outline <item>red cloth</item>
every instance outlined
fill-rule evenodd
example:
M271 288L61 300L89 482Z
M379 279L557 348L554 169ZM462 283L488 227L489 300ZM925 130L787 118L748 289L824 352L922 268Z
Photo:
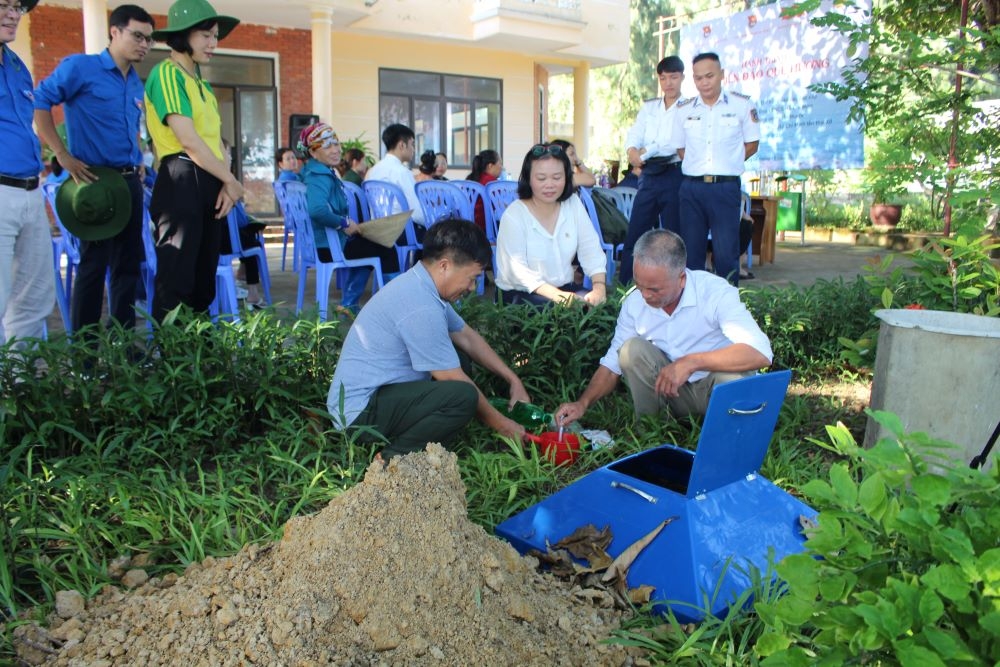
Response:
M485 232L486 230L485 217L484 202L481 200L477 200L475 210L475 224ZM479 183L485 187L487 183L497 180L497 178L483 171L479 179Z

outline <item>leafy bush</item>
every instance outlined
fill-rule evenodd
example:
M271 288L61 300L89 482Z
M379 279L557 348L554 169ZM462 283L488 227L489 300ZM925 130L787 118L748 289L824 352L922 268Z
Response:
M889 255L880 264L866 268L867 274L864 278L869 292L880 308L906 308L927 309L992 316L1000 316L1000 269L991 259L991 253L1000 248L1000 244L987 235L973 238L960 235L954 238L941 238L916 250L910 255L912 266L905 269L895 264L895 256ZM878 325L873 317L871 327L859 337L848 335L840 336L838 342L843 347L842 358L856 367L872 367L875 359L878 333Z
M748 308L770 339L774 355L774 368L794 369L804 380L839 374L842 369L840 338L858 338L875 324L871 312L876 302L865 283L860 278L852 282L820 280L808 287L795 286L780 288L768 287L752 290L743 290L742 297Z
M904 434L900 420L885 412L872 415L896 436L882 439L870 450L861 449L845 428L827 427L831 444L817 443L848 459L831 467L828 478L811 481L801 489L819 512L815 526L807 530L806 553L786 557L776 569L787 585L786 596L758 604L756 608L767 628L756 645L766 667L859 664L941 667L957 665L993 665L1000 652L1000 514L996 501L1000 480L996 466L988 474L948 460L948 445L922 434Z

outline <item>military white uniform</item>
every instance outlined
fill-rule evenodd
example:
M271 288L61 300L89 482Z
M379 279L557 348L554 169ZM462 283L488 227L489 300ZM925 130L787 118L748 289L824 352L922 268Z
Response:
M678 233L680 228L679 191L681 183L680 161L672 141L674 120L680 99L666 109L662 96L645 101L641 107L634 124L627 134L627 147L647 150L642 156L643 167L629 223L629 227L621 255L619 281L627 285L632 279L633 258L632 251L639 237L648 230L658 227L664 227Z
M683 98L679 99L669 108L665 108L663 96L644 101L637 115L635 122L628 132L626 140L626 148L633 147L640 150L645 148L646 152L642 157L644 162L650 159L658 157L675 158L676 150L672 143L672 139L675 111Z
M759 119L754 105L747 95L723 90L715 105L707 106L699 96L679 103L674 118L672 141L676 148L685 150L682 168L684 180L680 188L680 234L687 246L688 267L693 270L705 270L708 235L711 231L713 251L713 269L718 274L738 286L740 245L739 237L741 194L741 176L745 169L745 144L760 141Z

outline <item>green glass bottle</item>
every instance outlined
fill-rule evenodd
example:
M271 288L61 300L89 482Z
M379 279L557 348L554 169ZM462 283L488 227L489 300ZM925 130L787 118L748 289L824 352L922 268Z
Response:
M528 429L535 429L547 427L553 422L553 416L540 407L526 402L517 402L512 409L508 409L509 398L495 397L488 400L491 405L504 415Z

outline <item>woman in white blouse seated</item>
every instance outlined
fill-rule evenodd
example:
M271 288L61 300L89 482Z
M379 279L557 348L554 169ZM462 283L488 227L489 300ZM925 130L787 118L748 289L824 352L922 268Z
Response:
M594 306L606 300L605 257L595 230L583 204L573 193L572 166L564 150L556 144L540 144L533 147L525 157L518 182L518 200L509 205L501 218L497 239L497 269L496 284L501 289L504 304L525 303L545 305L551 302L562 303L580 300ZM588 291L575 281L574 257L578 258L582 270L592 280L592 289Z

